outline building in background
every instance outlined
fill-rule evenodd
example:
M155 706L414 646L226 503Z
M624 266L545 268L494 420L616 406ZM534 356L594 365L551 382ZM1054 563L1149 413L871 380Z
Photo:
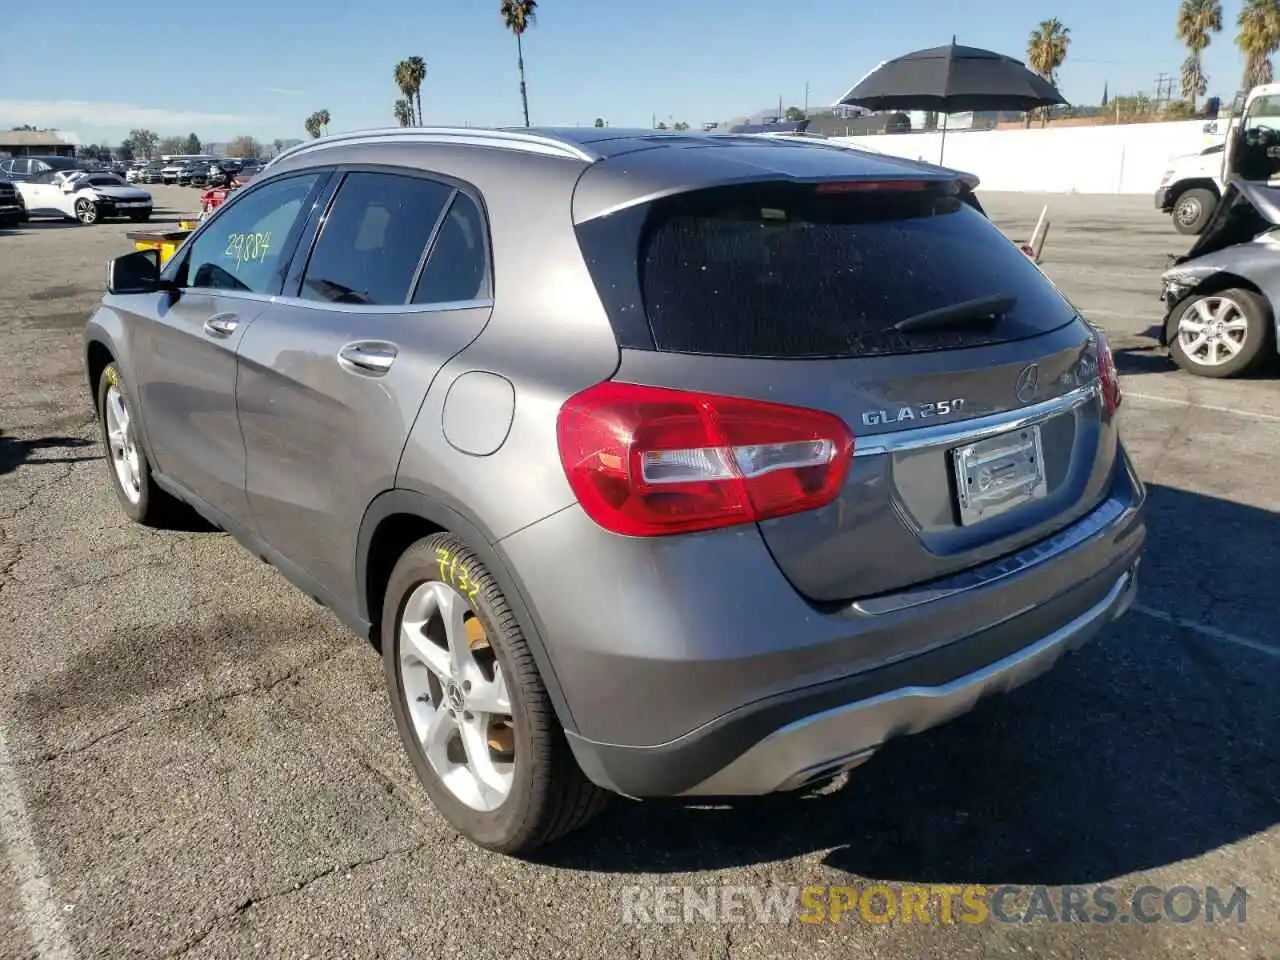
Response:
M0 156L58 156L73 157L80 142L79 137L67 131L55 130L9 130L0 132Z

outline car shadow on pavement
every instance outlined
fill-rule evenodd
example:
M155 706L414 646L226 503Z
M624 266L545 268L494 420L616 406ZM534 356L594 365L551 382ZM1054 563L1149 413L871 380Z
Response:
M537 858L548 865L605 872L675 873L774 863L821 854L825 866L863 877L902 882L1086 884L1169 865L1256 835L1280 821L1280 729L1275 708L1280 659L1181 627L1140 610L1169 611L1233 634L1256 638L1274 636L1270 603L1249 586L1253 578L1221 578L1206 571L1251 569L1269 583L1280 566L1280 514L1153 484L1150 488L1150 532L1136 609L1046 675L1009 694L992 698L948 725L891 743L829 794L795 794L700 805L670 801L618 802L599 823L563 839Z
M31 456L36 450L75 449L93 446L93 442L82 438L61 436L44 437L33 440L25 440L0 434L0 475L12 472L25 464L58 463L78 462L102 459L100 454L87 456L36 458Z
M1117 370L1121 375L1132 376L1153 373L1173 373L1180 369L1169 355L1168 349L1159 345L1160 328L1157 324L1142 332L1139 336L1151 340L1149 345L1117 347L1113 350ZM1280 361L1273 355L1247 374L1232 378L1247 381L1280 379Z

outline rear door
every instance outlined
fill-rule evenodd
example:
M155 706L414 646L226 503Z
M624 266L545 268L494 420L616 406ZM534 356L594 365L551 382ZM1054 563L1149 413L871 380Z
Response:
M353 584L353 551L360 521L374 496L392 487L401 452L432 379L445 362L479 334L491 311L489 263L484 220L475 194L444 179L385 169L347 170L321 223L309 260L298 259L284 296L254 323L240 347L237 398L247 457L247 492L261 537L324 590L347 597Z
M29 176L17 184L23 196L29 216L63 216L71 206L66 196L54 181L55 171L47 170Z
M1105 497L1115 456L1114 428L1100 401L1090 329L1034 265L977 210L938 187L847 182L718 187L667 198L653 203L638 234L640 272L636 288L596 283L617 317L629 298L643 302L654 349L625 349L617 379L794 404L838 414L856 434L853 466L839 498L828 507L763 522L760 529L777 563L798 590L814 600L840 601L889 592L958 571L1011 552L1082 516ZM629 218L613 217L578 228L590 263L596 245L623 242L617 231Z
M164 274L178 284L178 295L154 294L137 299L138 322L133 323L133 353L144 425L157 468L222 513L243 524L249 521L244 489L244 451L235 409L236 351L244 335L279 288L290 248L311 204L329 176L327 170L286 177L239 196L203 228L166 267Z

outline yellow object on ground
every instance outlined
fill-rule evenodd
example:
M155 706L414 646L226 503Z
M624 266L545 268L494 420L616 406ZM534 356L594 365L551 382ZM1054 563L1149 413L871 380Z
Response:
M160 250L160 265L163 266L172 256L178 247L186 238L190 232L190 228L186 228L184 224L179 224L185 228L177 231L159 232L129 232L126 237L134 241L135 251L153 250Z

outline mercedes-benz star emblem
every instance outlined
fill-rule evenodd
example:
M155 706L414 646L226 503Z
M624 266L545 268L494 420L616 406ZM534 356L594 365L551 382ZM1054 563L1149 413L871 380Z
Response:
M1039 369L1037 364L1033 363L1023 368L1018 375L1015 385L1016 396L1022 403L1027 403L1034 399L1037 393L1039 384Z
M455 711L461 712L465 704L463 693L461 689L453 682L449 682L446 688L445 693L446 699L450 707Z

